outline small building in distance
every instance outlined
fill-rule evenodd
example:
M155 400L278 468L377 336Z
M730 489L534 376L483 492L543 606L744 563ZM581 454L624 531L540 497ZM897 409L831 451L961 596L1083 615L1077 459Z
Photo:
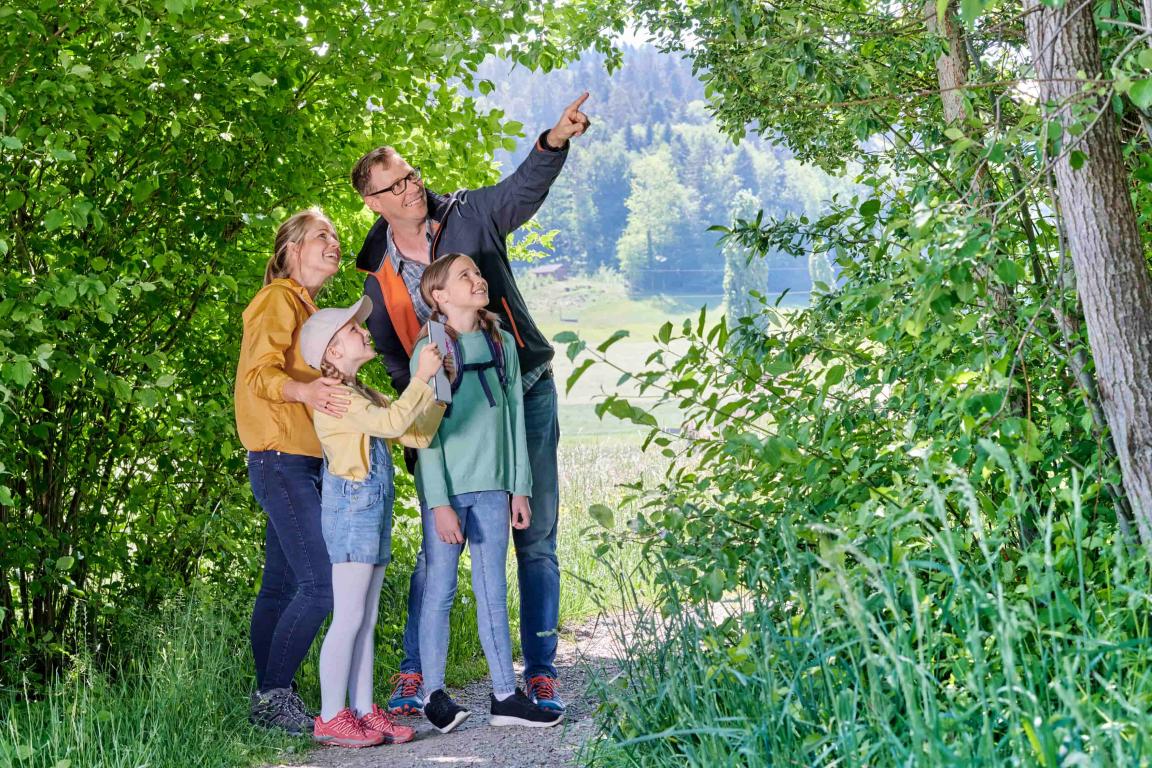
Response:
M535 276L553 279L559 281L565 280L568 275L567 265L562 263L556 263L554 264L543 265L530 268L529 273Z

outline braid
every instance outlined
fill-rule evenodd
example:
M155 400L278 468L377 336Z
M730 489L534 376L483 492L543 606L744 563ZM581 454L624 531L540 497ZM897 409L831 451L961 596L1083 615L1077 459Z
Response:
M489 335L496 344L502 344L499 319L498 315L481 308L478 312L478 319L480 327Z
M388 403L382 394L373 389L366 386L359 381L358 376L349 377L325 358L321 363L320 371L322 376L339 379L345 385L368 400L375 405L381 407L386 407Z

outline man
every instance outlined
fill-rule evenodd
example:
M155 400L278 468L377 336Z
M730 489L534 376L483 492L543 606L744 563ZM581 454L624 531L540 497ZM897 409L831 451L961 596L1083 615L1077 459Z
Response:
M565 109L555 126L541 134L528 156L512 175L493 186L441 195L425 190L420 173L389 147L377 148L358 160L351 181L369 209L379 215L357 258L357 268L367 273L364 290L374 303L368 326L397 392L409 383L409 359L419 331L431 315L419 292L419 280L430 261L444 253L461 252L471 256L488 282L490 310L498 314L505 329L516 339L524 392L525 425L533 479L531 527L513 531L521 599L520 626L526 694L540 706L563 711L564 705L556 690L556 654L560 580L556 546L558 519L557 443L559 438L557 395L550 364L554 351L530 316L515 281L507 253L506 238L536 213L563 167L571 138L582 135L591 124L580 108L588 97L587 91ZM425 573L422 551L411 578L404 641L405 655L388 708L394 713L416 713L423 707L418 628Z

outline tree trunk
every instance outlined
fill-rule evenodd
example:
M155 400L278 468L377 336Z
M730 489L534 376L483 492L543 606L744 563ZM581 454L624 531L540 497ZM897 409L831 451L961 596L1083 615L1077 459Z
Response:
M1144 546L1152 550L1152 283L1145 260L1115 122L1104 90L1095 83L1102 69L1091 3L1070 2L1061 7L1049 7L1036 0L1025 0L1027 34L1043 103L1048 104L1049 118L1059 120L1064 128L1061 150L1054 162L1056 188L1068 235L1067 240L1096 367L1101 401L1119 460L1124 485ZM1084 154L1082 168L1072 168L1072 150ZM1078 121L1083 132L1076 136L1068 129Z

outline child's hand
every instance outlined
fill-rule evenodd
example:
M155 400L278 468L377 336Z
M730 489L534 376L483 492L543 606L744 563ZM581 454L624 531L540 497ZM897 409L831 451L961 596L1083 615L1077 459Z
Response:
M442 364L442 353L436 344L429 343L419 352L416 374L416 378L423 381L428 381L440 368Z
M529 501L529 497L514 495L511 501L511 511L512 527L518 530L523 530L528 528L531 522L532 512Z
M448 544L464 544L464 538L460 526L459 518L456 512L451 506L446 505L433 508L436 532L441 541Z

